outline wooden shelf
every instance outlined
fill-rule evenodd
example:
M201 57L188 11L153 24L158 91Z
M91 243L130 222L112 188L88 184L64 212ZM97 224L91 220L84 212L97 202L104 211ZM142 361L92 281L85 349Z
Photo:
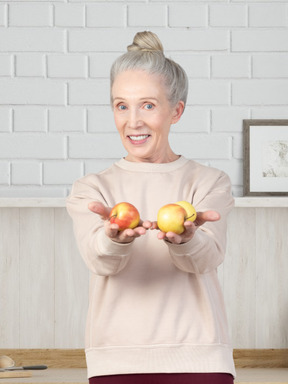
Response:
M0 198L0 208L37 208L65 208L66 199L64 198ZM235 197L235 208L263 208L288 207L288 197Z
M243 207L244 208L263 208L284 207L288 207L288 197L237 197L239 198L235 198L235 207L239 208Z
M66 199L64 198L0 198L0 207L5 208L3 207L10 208L30 208L28 207L35 208L60 208L65 207Z

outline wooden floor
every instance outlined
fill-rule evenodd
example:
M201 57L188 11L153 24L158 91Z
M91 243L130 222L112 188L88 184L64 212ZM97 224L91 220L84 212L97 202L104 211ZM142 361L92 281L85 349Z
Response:
M82 368L75 368L61 369L49 368L48 370L42 371L34 371L31 377L27 378L12 378L6 379L4 378L0 379L0 384L40 384L84 384L88 382L86 375L86 369ZM237 370L237 377L234 384L245 384L272 384L276 383L280 384L288 384L288 368L275 368L271 369L265 368L266 369L258 368L242 368Z

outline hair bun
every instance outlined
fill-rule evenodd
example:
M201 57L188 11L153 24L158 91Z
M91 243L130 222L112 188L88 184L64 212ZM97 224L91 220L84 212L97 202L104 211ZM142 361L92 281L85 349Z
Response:
M162 51L163 53L163 48L162 44L157 35L149 31L145 31L143 32L138 32L135 36L133 40L133 43L127 47L128 52L129 51L140 51L145 52Z

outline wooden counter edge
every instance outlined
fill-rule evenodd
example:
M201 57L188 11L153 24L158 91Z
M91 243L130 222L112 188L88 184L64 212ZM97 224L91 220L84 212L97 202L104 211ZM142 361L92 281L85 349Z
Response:
M15 361L18 366L23 365L28 365L45 364L51 368L86 368L85 353L83 349L0 349L0 355L8 355ZM288 368L288 349L235 349L233 354L236 368Z

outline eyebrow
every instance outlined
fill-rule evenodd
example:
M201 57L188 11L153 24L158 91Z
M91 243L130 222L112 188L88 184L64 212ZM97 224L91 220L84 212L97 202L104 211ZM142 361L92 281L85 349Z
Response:
M139 100L141 101L150 100L158 101L158 99L154 97L143 97ZM123 101L127 99L120 97L116 97L112 99L113 103L116 99L117 100Z

